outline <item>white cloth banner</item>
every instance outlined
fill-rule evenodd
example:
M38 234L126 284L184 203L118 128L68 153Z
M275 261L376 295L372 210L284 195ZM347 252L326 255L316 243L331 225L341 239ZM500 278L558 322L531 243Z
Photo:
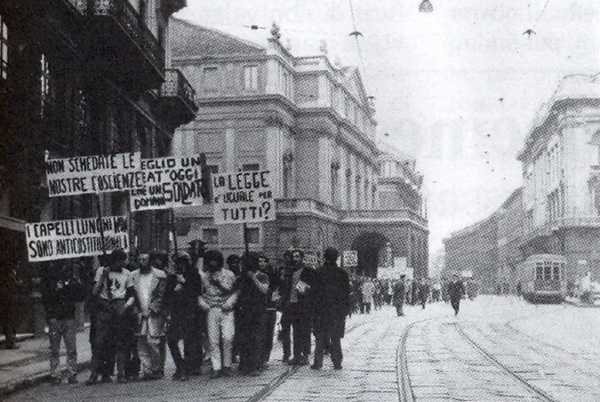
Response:
M270 171L264 170L262 171L247 171L231 173L216 174L212 175L212 180L214 212L214 219L216 225L243 223L256 223L275 220L275 203L270 185Z

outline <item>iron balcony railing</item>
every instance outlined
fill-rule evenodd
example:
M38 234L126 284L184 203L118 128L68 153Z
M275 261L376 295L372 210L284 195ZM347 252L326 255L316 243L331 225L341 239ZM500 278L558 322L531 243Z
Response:
M178 98L187 105L186 106L194 112L196 112L198 108L195 102L195 91L184 75L177 69L167 69L165 72L165 80L161 87L160 93L161 97Z
M164 50L154 35L148 28L145 22L135 8L130 4L128 0L88 0L87 15L93 17L106 17L111 18L118 23L131 39L139 48L157 71L163 71L165 57Z

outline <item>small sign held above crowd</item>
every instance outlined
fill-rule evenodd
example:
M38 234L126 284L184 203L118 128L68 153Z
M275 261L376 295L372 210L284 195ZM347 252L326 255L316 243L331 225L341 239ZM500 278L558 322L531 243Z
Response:
M141 159L141 170L143 177L144 187L132 190L130 194L130 207L131 211L153 210L187 206L203 205L203 170L205 166L205 158L203 154L191 156L175 156L145 159Z
M126 216L111 216L100 218L84 218L55 221L31 223L26 224L25 229L28 258L30 262L38 262L98 255L120 248L127 252L129 248L128 221ZM104 241L101 240L103 231Z
M141 155L139 151L107 155L76 156L62 159L46 159L46 172L49 195L51 197L107 192L126 191L144 186L143 174L140 170Z
M214 206L214 220L217 225L225 224L256 223L275 220L275 204L270 183L270 170L245 171L212 175L212 186Z
M343 267L347 268L350 267L356 267L358 264L358 252L355 250L344 250L342 254L342 259Z

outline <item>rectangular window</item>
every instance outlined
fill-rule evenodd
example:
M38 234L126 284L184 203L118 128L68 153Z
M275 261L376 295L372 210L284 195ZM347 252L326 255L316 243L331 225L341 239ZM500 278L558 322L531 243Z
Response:
M243 84L244 90L254 91L258 90L258 66L244 66L244 82Z
M205 67L203 70L203 88L204 92L211 93L218 92L218 71L217 67Z
M203 229L202 230L202 235L203 241L207 243L207 244L211 244L213 245L218 244L219 240L218 235L218 229L214 228L205 228Z
M558 263L554 263L553 266L553 280L557 280L556 281L560 280L560 264Z
M260 243L260 232L259 228L255 227L254 228L250 227L249 227L247 228L246 229L246 238L249 244L256 244Z
M211 174L217 174L219 171L219 166L217 165L208 165L208 169L210 170Z
M4 19L4 15L0 14L0 79L6 80L8 77L8 64L9 60L8 47L8 28Z
M550 262L544 262L544 280L547 281L551 280L552 278L552 267Z
M536 280L543 280L543 264L541 263L537 263L536 266Z

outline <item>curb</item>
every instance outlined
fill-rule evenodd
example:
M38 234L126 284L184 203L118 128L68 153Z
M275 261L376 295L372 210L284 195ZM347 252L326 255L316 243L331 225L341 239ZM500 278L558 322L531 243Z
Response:
M0 398L10 395L15 393L38 385L49 380L50 376L50 371L46 370L21 379L14 382L10 383L0 386ZM78 373L85 370L90 368L91 364L91 361L84 362L78 363Z

